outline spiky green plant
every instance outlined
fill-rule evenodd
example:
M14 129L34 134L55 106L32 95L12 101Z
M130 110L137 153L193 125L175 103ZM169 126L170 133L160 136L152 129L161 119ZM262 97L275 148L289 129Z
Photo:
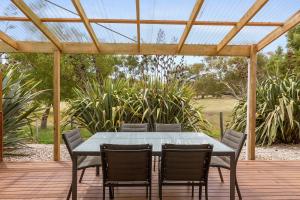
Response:
M138 82L132 83L125 80L113 80L108 79L101 84L95 81L89 81L84 88L78 88L75 90L76 98L69 101L69 108L67 109L66 116L73 116L79 125L85 127L92 133L99 131L113 131L117 130L122 122L133 123L149 123L152 130L155 123L182 123L184 130L194 130L198 131L203 130L207 131L209 128L209 123L204 119L200 108L196 108L191 105L192 91L189 86L179 84L175 82L171 84L166 84L157 80L146 84Z
M109 78L100 84L94 80L88 81L83 88L78 88L74 89L75 95L74 99L69 100L69 106L67 110L65 115L68 116L73 117L79 125L85 127L92 133L99 131L115 131L119 126L124 110L124 102L127 100L123 98L123 93L126 88L127 82L122 80L113 82Z
M35 102L35 98L43 92L35 92L37 87L38 83L33 80L28 79L28 75L18 72L18 69L10 65L4 72L3 81L3 104L4 126L4 146L5 150L18 148L23 146L23 141L28 138L29 135L24 131L24 127L30 125L33 119L33 114L38 111L38 106Z
M300 80L295 76L289 76L285 78L270 77L258 84L257 91L256 134L256 143L262 145L270 145L276 143L299 143L300 133ZM247 106L246 98L238 103L234 109L233 115L233 119L231 123L232 128L242 131L244 131L246 127Z

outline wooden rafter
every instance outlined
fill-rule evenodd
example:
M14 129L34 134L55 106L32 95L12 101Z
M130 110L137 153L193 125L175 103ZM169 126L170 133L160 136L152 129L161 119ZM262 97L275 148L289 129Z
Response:
M92 18L88 19L90 23L113 23L132 24L136 24L138 20L132 19L109 19L95 18ZM159 24L180 25L185 25L189 22L185 20L146 20L140 19L140 24ZM238 22L221 21L194 21L193 25L202 25L223 26L233 26L237 25ZM73 23L82 22L81 18L40 18L42 22L66 22ZM282 22L249 22L244 26L282 26L285 24ZM30 19L23 17L14 17L0 16L0 21L30 21Z
M34 23L39 30L61 51L62 50L62 46L60 42L57 38L47 27L33 11L25 4L23 0L11 0L30 20L30 21Z
M72 0L73 3L79 15L87 30L94 44L98 50L99 52L100 50L100 44L94 31L88 19L82 6L80 2L80 0Z
M137 40L138 50L140 53L140 1L138 0L136 0L136 17L137 33Z
M258 51L259 51L272 42L288 31L294 27L298 24L300 23L300 11L298 11L298 12L288 19L283 26L276 29L269 34L258 43L257 46Z
M178 54L181 50L192 27L194 22L195 21L200 10L203 4L204 0L197 0L197 1L193 9L189 19L186 25L183 33L179 41L177 50Z
M239 32L255 15L268 1L269 0L256 0L256 1L253 5L244 15L240 20L223 39L219 44L218 43L217 50L218 52L222 50Z
M1 40L13 48L17 50L18 50L18 45L16 41L3 32L0 31L0 40Z

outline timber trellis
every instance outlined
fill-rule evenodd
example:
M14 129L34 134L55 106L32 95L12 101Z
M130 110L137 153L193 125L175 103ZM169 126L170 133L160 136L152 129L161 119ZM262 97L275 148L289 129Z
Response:
M54 160L60 160L60 140L61 136L60 127L60 58L62 53L77 54L83 53L96 54L160 55L218 56L240 56L249 57L248 78L248 103L247 132L248 136L247 145L247 158L251 160L255 159L256 87L256 76L257 52L261 50L295 26L300 22L300 0L257 0L233 1L219 1L217 6L210 6L215 1L209 0L194 0L187 18L175 19L166 17L162 19L151 18L147 19L143 17L142 4L156 0L134 0L135 19L119 18L91 18L90 13L91 1L70 0L58 1L64 3L59 5L56 0L1 0L0 5L0 46L0 52L49 53L54 54L53 85L54 97L53 101L54 113ZM95 23L103 27L110 24L123 25L135 25L136 29L135 38L130 43L118 42L106 42L101 40L102 35L95 31ZM184 26L177 42L165 43L144 42L142 27L149 26ZM87 33L88 41L65 41L61 39L62 33L52 29L49 23L66 24L71 25L78 23L82 24ZM40 40L16 39L19 34L27 34L20 31L12 35L9 31L1 29L1 23L32 23L45 39ZM196 42L190 41L191 33L199 27L203 29L214 27L214 31L209 32L214 38L220 36L220 29L226 29L219 41L207 42ZM79 17L49 17L34 10L37 3L42 3L50 8L54 6L65 11L71 12ZM205 11L210 7L216 8L221 6L225 16L239 13L236 22L230 19L218 20L202 19L202 14L212 17L213 10ZM244 37L253 37L253 33L247 32L247 28L255 28L254 32L258 34L265 28L274 28L256 41L244 42L240 40L233 42L244 31ZM164 11L177 17L176 11L172 11L172 8L181 8L190 1L172 1L160 0L167 2L170 8L166 7ZM0 106L0 161L3 157L3 133L2 102ZM3 3L12 7L22 14L3 14ZM123 8L128 0L119 0L117 5ZM73 11L63 8L64 4L73 6ZM279 16L288 16L284 19L273 21ZM235 6L236 10L229 12L228 8ZM256 15L260 15L261 21L255 20ZM118 31L105 27L113 33ZM203 37L199 31L195 34ZM276 13L272 13L277 6ZM214 12L223 12L219 9ZM120 32L119 35L125 36Z

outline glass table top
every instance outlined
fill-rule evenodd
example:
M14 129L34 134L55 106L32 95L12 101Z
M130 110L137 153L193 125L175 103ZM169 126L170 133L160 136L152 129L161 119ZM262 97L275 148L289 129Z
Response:
M214 146L213 152L218 152L231 153L235 151L227 146L203 133L195 132L98 132L74 149L73 153L100 153L100 145L105 143L106 144L151 144L153 147L153 153L160 153L162 144L210 144Z

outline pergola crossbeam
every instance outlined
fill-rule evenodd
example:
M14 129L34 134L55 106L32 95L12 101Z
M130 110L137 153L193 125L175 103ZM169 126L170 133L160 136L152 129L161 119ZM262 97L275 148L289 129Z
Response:
M177 55L177 44L141 44L140 52L139 53L136 47L136 44L125 43L121 44L115 43L101 43L101 54L113 54L134 55L138 54L145 55L154 55L158 54L167 55ZM212 56L216 55L223 56L244 56L248 57L250 54L250 45L229 45L225 47L222 51L218 52L216 51L217 47L216 45L197 45L187 44L183 46L180 55L200 56ZM0 52L12 52L35 53L53 53L56 49L51 43L47 42L33 42L17 41L19 49L16 50L2 42L0 42ZM62 43L62 53L78 54L82 53L91 54L99 54L98 50L93 43Z
M217 46L217 50L218 52L222 50L239 32L255 15L268 1L269 0L256 0L256 1L253 5L243 16L240 20L230 31Z
M179 41L177 50L178 54L181 50L185 42L192 27L194 22L196 19L201 8L203 4L204 0L197 0L197 1L193 9L189 19L186 25L183 33Z
M288 31L294 27L298 24L300 23L300 11L298 11L298 12L288 19L282 27L279 27L269 34L264 38L257 44L257 50L259 51L272 42Z
M82 6L80 2L80 0L72 0L73 3L79 15L87 30L94 44L100 53L100 44L94 31L88 19Z
M0 40L1 40L6 43L6 44L10 46L16 50L18 50L18 45L16 41L3 32L0 31Z
M23 0L11 0L30 20L30 21L34 23L39 30L61 51L62 50L62 46L60 42L57 38L47 27L35 13L25 4Z
M136 24L138 20L134 19L112 19L94 18L90 18L88 19L90 23L109 23L128 24ZM185 25L189 22L186 20L151 20L141 19L139 20L140 24L158 24L181 25ZM220 21L194 21L193 25L203 25L222 26L236 26L238 22ZM75 23L82 22L82 18L41 18L39 19L43 22L64 22ZM285 24L282 22L249 22L244 26L282 26ZM0 21L30 21L30 19L23 17L0 16Z

